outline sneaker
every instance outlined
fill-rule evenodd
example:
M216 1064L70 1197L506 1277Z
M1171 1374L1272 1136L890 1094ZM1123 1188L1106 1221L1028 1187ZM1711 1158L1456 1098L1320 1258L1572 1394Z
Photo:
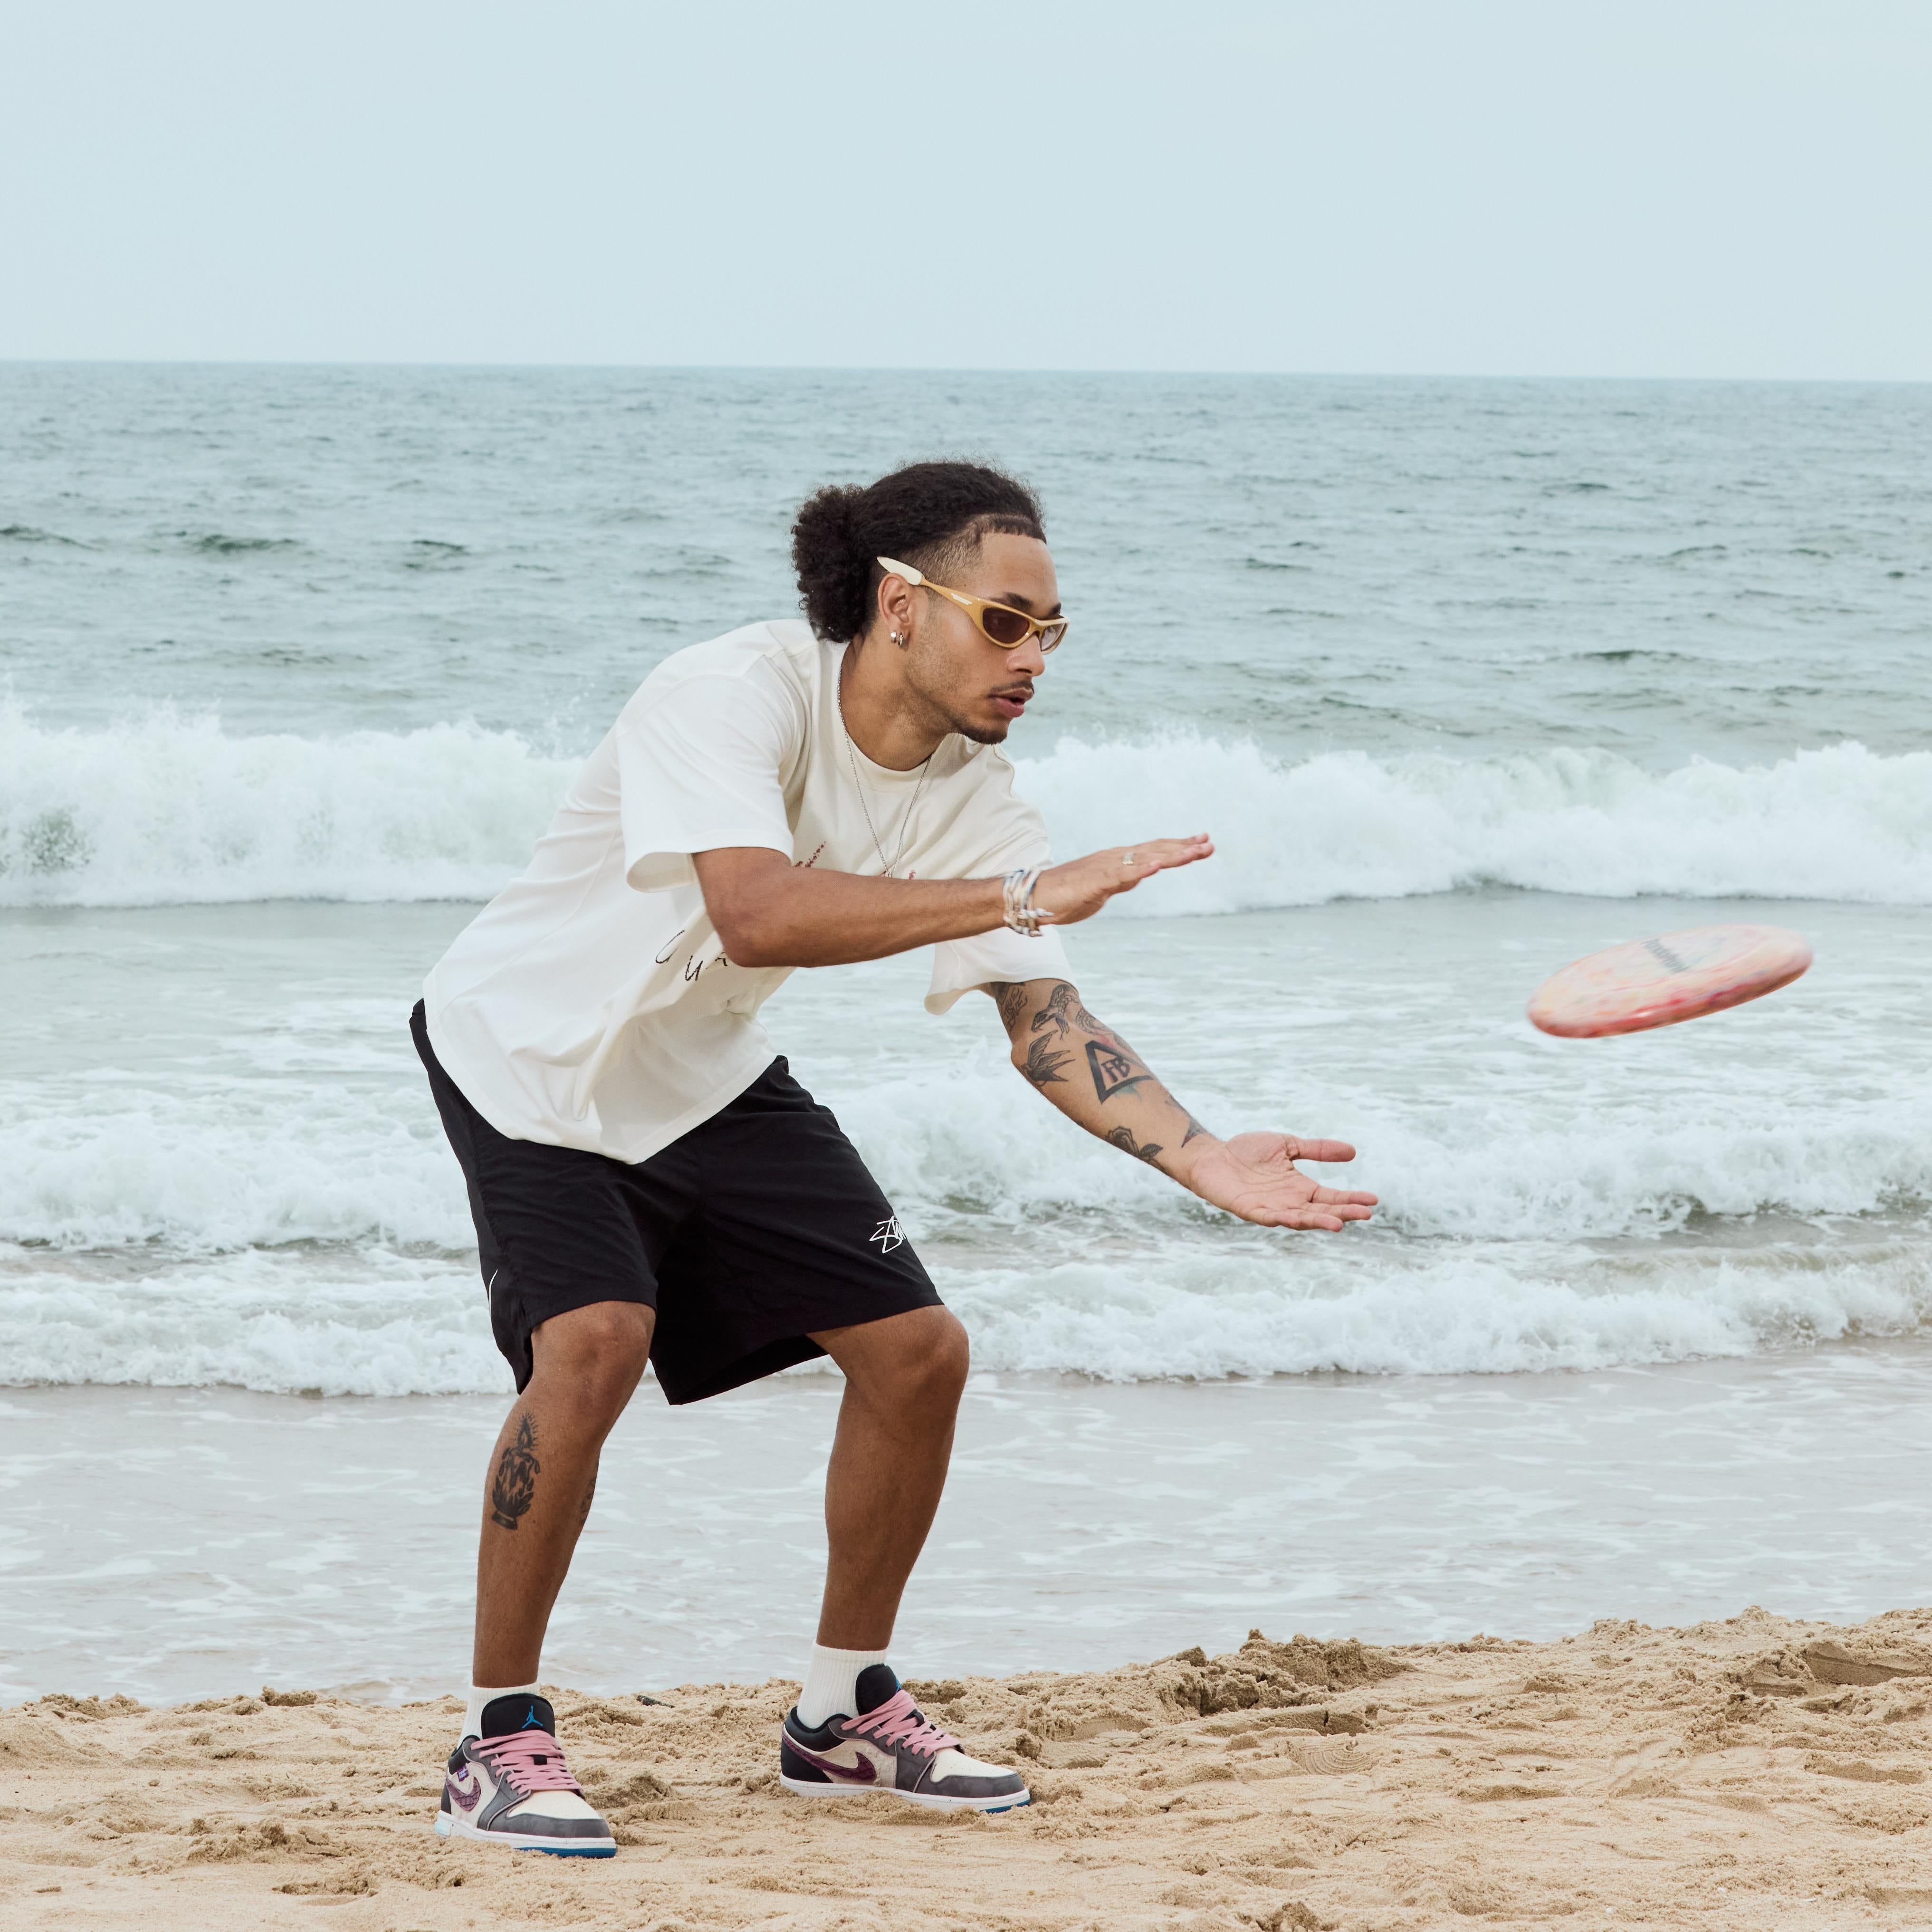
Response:
M1030 1792L1018 1773L966 1756L956 1738L927 1721L888 1666L874 1664L860 1673L856 1688L862 1715L833 1717L815 1730L802 1724L795 1706L785 1718L781 1732L780 1781L785 1790L806 1797L885 1795L930 1809L999 1812L1030 1803Z
M617 1847L606 1822L588 1803L566 1767L556 1735L552 1704L542 1696L520 1694L494 1700L484 1706L481 1722L484 1735L464 1737L448 1760L435 1832L560 1856L612 1857Z

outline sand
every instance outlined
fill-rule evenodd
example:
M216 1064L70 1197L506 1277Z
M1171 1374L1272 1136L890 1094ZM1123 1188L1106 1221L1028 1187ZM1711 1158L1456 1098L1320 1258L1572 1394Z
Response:
M1209 1659L1198 1651L1107 1672L923 1683L918 1694L976 1748L1030 1768L1036 1804L1005 1816L943 1819L874 1799L807 1804L775 1787L775 1730L796 1684L682 1686L663 1705L556 1691L560 1725L585 1786L614 1821L622 1848L614 1861L560 1861L436 1840L429 1827L458 1707L451 1700L382 1708L286 1690L148 1711L128 1700L50 1696L0 1713L0 1919L8 1928L327 1926L338 1932L481 1927L888 1928L1387 1928L1540 1923L1743 1928L1932 1924L1932 1611L1897 1612L1856 1628L1796 1622L1757 1611L1678 1630L1612 1621L1552 1644L1490 1639L1391 1648L1252 1636L1239 1652Z

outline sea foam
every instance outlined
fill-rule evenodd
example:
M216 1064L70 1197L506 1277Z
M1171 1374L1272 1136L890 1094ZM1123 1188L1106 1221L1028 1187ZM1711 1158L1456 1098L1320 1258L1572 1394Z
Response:
M520 868L564 792L578 760L542 757L517 734L458 724L314 739L291 734L230 736L212 716L182 716L165 707L110 730L42 729L16 706L0 707L0 904L134 905L298 898L364 901L488 898Z
M1374 757L1359 751L1328 753L1284 766L1254 746L1181 735L1125 751L1064 739L1049 757L1021 763L1022 788L1044 809L1059 850L1069 854L1166 832L1214 832L1219 863L1191 868L1162 883L1161 910L1205 913L1316 904L1345 898L1396 898L1495 884L1595 896L1759 897L1921 904L1932 901L1932 753L1880 757L1854 743L1804 752L1767 766L1735 767L1702 759L1660 774L1604 750L1544 749L1506 758Z
M1042 807L1063 856L1167 833L1212 830L1219 855L1121 905L1124 914L1207 913L1446 892L1493 884L1611 898L1650 895L1932 903L1932 752L1882 756L1848 742L1742 768L1701 760L1660 773L1604 751L1543 749L1502 758L1331 752L1285 764L1252 744L1175 734L1126 744L1063 738L1050 752L1017 758L1022 790ZM123 905L296 898L368 900L487 898L521 868L567 785L578 760L544 754L520 734L454 722L404 733L231 735L214 719L160 710L106 730L44 728L16 705L0 707L0 904Z
M1376 1226L1334 1236L1288 1234L1233 1224L1114 1151L1075 1134L1004 1070L906 1076L826 1096L896 1204L987 1369L1072 1371L1117 1378L1310 1372L1454 1373L1663 1361L1842 1336L1918 1333L1932 1325L1932 1249L1924 1240L1924 1205L1932 1196L1932 1102L1915 1096L1734 1108L1722 1091L1676 1107L1667 1128L1631 1108L1528 1134L1510 1112L1462 1112L1444 1133L1395 1108L1360 1112L1359 1180L1384 1196ZM282 1112L278 1093L218 1084L170 1093L130 1087L104 1109L92 1089L0 1127L0 1300L10 1339L5 1380L238 1383L257 1388L380 1395L494 1389L506 1384L490 1342L460 1175L419 1089L351 1089L298 1112Z
M1311 1373L1460 1374L1593 1369L1752 1354L1766 1348L1923 1332L1932 1318L1932 1253L1916 1238L1831 1252L1783 1245L1714 1256L1683 1250L1632 1268L1584 1250L1426 1250L1395 1261L1385 1248L1306 1259L1292 1283L1280 1261L1235 1268L1198 1256L1160 1269L1145 1263L1071 1263L1048 1270L968 1270L946 1282L946 1298L971 1332L977 1366L1015 1372L1073 1371L1114 1380Z
M1406 1251L1349 1237L1234 1255L1168 1244L1154 1252L1045 1266L936 1268L942 1292L968 1328L978 1368L1006 1372L1073 1372L1115 1381L1312 1372L1468 1374L1655 1364L1843 1339L1922 1334L1932 1323L1932 1249L1913 1236L1820 1248L1787 1243L1722 1252L1682 1247L1643 1262L1546 1244L1486 1252L1445 1244ZM374 1250L241 1253L111 1282L0 1246L0 1305L8 1328L8 1383L232 1384L268 1391L376 1395L508 1391L510 1377L492 1345L484 1295L472 1264Z
M69 1251L157 1249L178 1258L308 1242L460 1251L472 1242L460 1177L426 1096L414 1081L399 1090L316 1089L296 1108L278 1090L223 1083L176 1094L140 1088L76 1090L67 1102L0 1118L0 1238ZM1382 1195L1378 1225L1405 1236L1486 1241L1649 1238L1708 1219L1771 1214L1809 1219L1918 1213L1932 1198L1932 1098L1755 1100L1740 1110L1719 1091L1660 1125L1636 1106L1529 1125L1520 1108L1458 1110L1450 1132L1434 1132L1396 1107L1357 1102L1346 1122L1363 1151L1346 1180ZM1138 1238L1198 1226L1207 1210L1166 1179L1069 1127L1003 1068L883 1080L860 1092L824 1094L886 1193L916 1226L1042 1239L1059 1217L1129 1216ZM1205 1088L1196 1098L1210 1112L1237 1114L1234 1104Z

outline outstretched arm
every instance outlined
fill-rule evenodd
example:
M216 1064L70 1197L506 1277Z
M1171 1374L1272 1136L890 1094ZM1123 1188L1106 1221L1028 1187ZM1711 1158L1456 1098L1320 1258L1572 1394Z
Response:
M877 958L928 944L989 932L1004 924L1003 892L1000 879L919 880L846 874L796 866L776 850L762 848L727 848L698 853L693 860L708 912L730 960L746 968L815 966ZM1046 869L1037 881L1032 903L1052 923L1072 924L1094 916L1108 900L1163 870L1192 863L1213 854L1212 840L1202 835L1104 850Z
M1377 1200L1373 1194L1322 1187L1293 1166L1297 1159L1332 1163L1352 1160L1355 1150L1343 1142L1251 1132L1223 1141L1209 1132L1174 1097L1120 1035L1085 1008L1075 987L1063 980L1040 980L988 986L1012 1042L1012 1061L1024 1077L1066 1114L1088 1132L1166 1173L1197 1196L1252 1222L1292 1228L1339 1230L1347 1221L1367 1220Z

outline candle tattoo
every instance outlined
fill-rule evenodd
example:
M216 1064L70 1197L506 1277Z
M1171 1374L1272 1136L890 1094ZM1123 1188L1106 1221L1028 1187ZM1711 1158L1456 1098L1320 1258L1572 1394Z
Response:
M514 1532L533 1502L535 1481L542 1466L536 1454L536 1433L533 1420L526 1413L521 1419L516 1438L505 1448L493 1482L491 1494L491 1520L502 1528Z

